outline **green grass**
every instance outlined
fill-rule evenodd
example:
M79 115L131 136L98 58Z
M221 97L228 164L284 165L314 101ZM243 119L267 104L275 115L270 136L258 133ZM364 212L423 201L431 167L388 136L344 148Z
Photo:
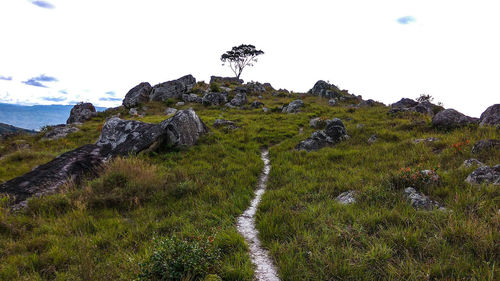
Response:
M58 194L31 200L27 209L20 213L10 213L3 198L0 210L0 280L131 280L138 277L140 266L155 250L155 239L177 237L186 241L211 239L220 253L220 265L210 270L224 280L252 280L253 270L244 240L236 231L236 218L248 207L263 164L259 159L260 147L270 147L271 169L268 185L257 214L257 224L263 244L268 248L283 280L500 280L499 264L500 242L500 192L497 185L470 186L463 181L474 168L460 168L464 160L472 157L470 150L475 140L500 137L497 129L472 127L446 132L435 131L430 125L430 118L420 115L388 116L386 107L349 109L342 105L330 107L325 99L306 97L304 111L298 114L263 113L262 109L240 110L187 104L181 108L192 106L211 130L196 146L181 150L143 154L126 159L118 158L108 164L97 178L87 180L79 186L67 186ZM81 131L56 141L40 141L40 136L11 138L0 143L0 182L20 175L66 151L96 141L104 121L104 113L82 126ZM448 211L417 211L404 199L402 190L391 185L391 176L404 167L438 168L439 183L420 187L421 191L445 205ZM293 148L315 130L308 125L313 117L338 118L343 119L351 138L340 144L314 152L297 151ZM131 117L122 109L121 117L156 123L164 120L165 103L147 104L146 117ZM356 204L344 206L334 202L337 195L346 190L358 190ZM214 129L211 125L218 117L235 121L240 128L236 130ZM272 97L268 92L263 101L270 110L295 98ZM500 152L492 151L478 156L487 165L500 164ZM413 144L413 138L439 137L438 142ZM459 151L451 145L466 140L471 141ZM367 141L372 134L378 134L378 140L371 145ZM31 149L21 149L16 143L30 143Z

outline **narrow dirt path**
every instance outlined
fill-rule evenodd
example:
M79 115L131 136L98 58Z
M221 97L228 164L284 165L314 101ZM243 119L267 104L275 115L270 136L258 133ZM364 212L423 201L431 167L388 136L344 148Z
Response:
M262 151L261 158L264 163L264 167L260 176L257 188L255 192L255 197L251 202L250 207L237 219L237 228L239 232L245 239L249 247L252 262L255 266L255 280L260 281L278 281L280 280L275 266L270 258L267 250L261 247L261 243L258 237L258 231L255 226L255 216L258 206L265 191L268 178L271 167L269 157L269 152L267 149Z

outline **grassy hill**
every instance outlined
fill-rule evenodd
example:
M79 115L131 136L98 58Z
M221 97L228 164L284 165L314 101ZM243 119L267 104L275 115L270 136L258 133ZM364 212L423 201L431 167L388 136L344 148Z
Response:
M276 263L281 280L500 280L500 189L493 185L472 186L463 181L475 167L463 168L462 163L471 157L471 147L476 141L500 137L499 129L473 126L447 131L432 128L429 116L417 113L407 113L391 116L385 106L353 108L347 100L330 107L327 99L301 94L275 96L267 91L260 100L270 110L265 114L262 109L234 109L188 104L177 108L193 107L211 131L197 145L187 149L150 152L110 161L100 170L98 178L90 178L79 185L69 184L59 193L31 200L26 210L14 213L8 209L9 198L2 196L0 212L0 280L131 280L142 277L147 270L162 270L151 266L151 260L165 253L177 253L180 261L197 265L202 275L211 274L206 280L252 280L253 270L246 244L235 228L236 219L249 205L263 164L260 160L260 148L269 147L271 169L267 190L257 212L257 226L262 241ZM41 141L41 136L16 136L0 142L0 182L19 176L69 150L97 140L106 117L118 113L124 118L156 123L164 120L167 103L149 103L143 117L131 117L125 109L103 113L82 125L81 130L62 139ZM311 152L294 150L295 146L317 129L309 127L309 120L316 117L342 119L350 138L336 145ZM425 169L434 170L440 180L430 183L406 182L445 206L446 210L417 210L404 198L402 179L405 171L416 172ZM284 114L278 107L300 97L306 105L299 114ZM499 149L474 156L487 165L500 164ZM357 201L349 205L341 205L334 199L346 190L355 190ZM219 118L235 121L238 129L215 128L211 125ZM414 143L415 139L435 137L438 141ZM171 280L189 280L197 277L181 275ZM378 139L372 143L367 141L375 133ZM258 96L249 95L250 102Z

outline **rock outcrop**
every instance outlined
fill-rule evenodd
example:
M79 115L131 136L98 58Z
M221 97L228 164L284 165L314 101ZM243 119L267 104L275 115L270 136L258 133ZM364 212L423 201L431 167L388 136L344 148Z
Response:
M150 100L150 96L153 88L152 87L149 82L142 82L130 90L129 91L126 95L122 103L126 108L131 108L136 107L141 104L149 101Z
M452 129L466 126L472 124L476 124L478 120L477 118L473 118L465 115L453 109L445 109L435 115L432 119L432 125L435 127L445 129Z
M304 106L304 102L301 100L295 100L293 101L287 105L288 106L283 107L282 112L285 113L295 113L299 112L302 107Z
M310 151L317 150L327 146L333 145L349 138L347 131L344 125L340 119L336 118L328 121L325 130L313 132L311 136L305 140L301 142L294 148L298 150L303 150Z
M97 116L97 113L95 107L90 103L79 103L74 106L71 110L69 118L67 120L67 124L80 123L82 123L90 119L95 116Z
M497 126L500 124L500 104L496 104L489 107L482 113L480 117L479 124L482 126L486 125Z
M471 174L469 174L465 181L469 183L469 184L478 185L484 183L498 185L500 185L500 164L492 167L486 166L482 166L473 171Z
M187 75L178 79L161 83L154 86L150 97L150 101L164 101L168 99L181 99L183 94L187 94L196 84L196 79L191 75Z
M425 195L419 192L414 188L413 187L409 187L404 190L404 193L407 198L411 203L412 206L416 209L421 209L429 211L435 209L444 210L445 208L439 203L431 199Z

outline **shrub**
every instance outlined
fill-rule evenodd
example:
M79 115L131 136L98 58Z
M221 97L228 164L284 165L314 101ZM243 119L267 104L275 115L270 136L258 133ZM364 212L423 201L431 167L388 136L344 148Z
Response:
M210 91L213 92L219 92L221 91L218 83L214 82L210 84Z
M216 273L220 264L220 255L219 250L212 245L212 239L201 239L198 241L192 241L182 240L176 237L161 239L156 242L156 248L152 254L145 262L140 264L141 272L137 280L202 280L209 274Z
M438 183L439 178L436 172L436 169L424 170L419 169L419 167L415 168L406 167L408 168L402 168L397 172L391 175L391 184L393 188L398 189L403 189L407 187L413 187L418 188L432 185Z
M167 99L162 103L166 104L164 105L169 107L175 104L176 102L174 99L170 98Z

